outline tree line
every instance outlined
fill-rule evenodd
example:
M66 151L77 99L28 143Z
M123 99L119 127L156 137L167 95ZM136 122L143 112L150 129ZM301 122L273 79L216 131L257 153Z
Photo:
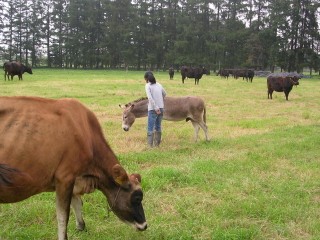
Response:
M0 0L0 7L0 53L2 61L17 60L34 67L39 66L66 68L122 68L145 69L166 69L170 66L177 68L182 65L202 65L211 69L243 67L268 70L273 70L276 65L283 70L301 72L305 68L318 72L320 68L320 49L319 14L320 4L318 0L9 0Z

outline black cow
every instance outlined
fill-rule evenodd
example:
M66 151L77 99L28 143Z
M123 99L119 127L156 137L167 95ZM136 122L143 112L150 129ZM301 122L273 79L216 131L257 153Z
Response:
M272 95L273 91L280 92L284 92L285 94L286 100L288 100L288 96L290 92L292 89L293 85L299 85L299 77L295 76L283 76L269 75L267 78L268 95L268 99L272 99Z
M169 71L170 80L173 80L174 74L174 69L175 68L171 67L170 66Z
M230 75L229 70L225 69L221 69L217 72L217 76L220 75L220 76L228 79L229 75Z
M23 80L22 75L26 72L30 74L32 74L32 70L31 68L24 65L19 62L5 62L3 66L4 72L5 70L5 74L4 76L6 81L7 77L10 81L9 76L11 76L11 80L13 80L13 76L16 75L18 75L19 80Z
M252 70L248 69L247 72L247 82L248 80L252 83L253 78L255 74L254 71L255 70Z
M233 74L234 78L237 79L242 76L243 80L246 79L247 83L248 81L252 82L254 75L254 71L249 69L234 69Z
M203 74L209 74L209 71L204 67L194 67L196 68L183 66L181 68L182 83L184 83L185 78L194 78L195 80L195 85L197 85L199 84L199 80L202 78Z

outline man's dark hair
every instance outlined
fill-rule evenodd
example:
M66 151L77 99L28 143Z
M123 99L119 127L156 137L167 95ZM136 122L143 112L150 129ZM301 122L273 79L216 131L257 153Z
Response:
M156 82L156 80L152 72L151 71L147 71L144 76L144 78L148 80L149 83L150 81L150 84L155 84Z
M144 78L147 79L150 77L148 76L153 76L153 73L151 71L147 71L146 73L145 71Z

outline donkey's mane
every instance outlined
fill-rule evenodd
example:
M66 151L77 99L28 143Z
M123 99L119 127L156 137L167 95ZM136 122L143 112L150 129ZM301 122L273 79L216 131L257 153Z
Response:
M132 104L140 102L149 98L145 97L141 97L133 101L128 103L129 105L133 105Z

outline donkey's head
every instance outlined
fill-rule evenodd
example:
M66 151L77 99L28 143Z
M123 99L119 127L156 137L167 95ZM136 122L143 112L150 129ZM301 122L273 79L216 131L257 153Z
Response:
M133 109L135 105L133 104L128 104L124 105L118 105L123 109L124 109L122 117L122 127L124 131L129 131L130 128L133 124L135 120L136 117L133 112L132 114L132 109Z

